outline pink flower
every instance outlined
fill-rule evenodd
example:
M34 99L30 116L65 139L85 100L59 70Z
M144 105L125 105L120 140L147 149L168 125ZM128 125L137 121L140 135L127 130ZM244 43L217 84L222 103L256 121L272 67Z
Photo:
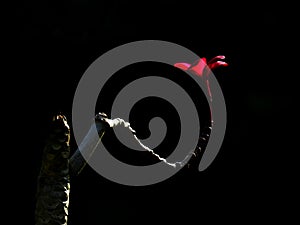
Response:
M208 68L211 70L215 69L221 66L227 66L229 65L225 62L220 60L226 59L224 58L226 57L222 55L218 55L220 56L217 56L212 59L207 63L207 61L205 57L201 58L197 60L193 63L192 64L186 63L175 63L174 66L181 69L185 71L188 71L196 75L204 78L208 78L209 71Z
M228 63L220 60L226 59L225 58L225 56L221 55L220 55L213 58L207 63L207 61L205 57L201 58L197 60L193 63L192 64L186 63L175 63L174 66L181 69L185 71L188 71L200 77L205 79L207 90L208 94L210 98L210 101L212 101L212 96L209 83L209 69L212 70L217 68L221 66L228 66Z

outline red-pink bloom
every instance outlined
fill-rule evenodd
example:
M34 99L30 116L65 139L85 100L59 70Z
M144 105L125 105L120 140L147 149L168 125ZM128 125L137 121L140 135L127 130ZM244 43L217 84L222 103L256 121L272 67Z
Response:
M206 57L200 58L193 63L192 64L186 63L175 63L174 66L181 69L185 71L188 71L200 77L205 79L205 81L207 89L208 94L210 98L210 101L212 101L212 96L209 83L209 69L212 70L217 68L221 66L228 66L228 63L220 60L226 59L225 58L225 56L221 55L219 55L213 58L207 63Z
M181 69L185 71L188 71L196 75L201 77L208 78L209 71L208 68L211 70L215 69L221 66L228 66L228 63L220 60L226 59L224 58L226 57L222 55L218 55L220 56L217 56L212 59L207 63L207 61L205 57L201 58L197 60L193 63L192 64L186 63L175 63L174 66Z

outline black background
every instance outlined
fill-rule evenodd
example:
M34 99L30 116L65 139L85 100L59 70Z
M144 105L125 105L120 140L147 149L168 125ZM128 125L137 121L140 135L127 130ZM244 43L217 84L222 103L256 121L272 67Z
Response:
M285 135L290 133L292 112L295 105L291 96L295 96L295 83L291 82L291 57L285 50L294 50L291 42L292 6L246 2L234 4L198 1L198 3L178 2L146 2L134 3L127 1L77 1L29 1L19 2L14 5L9 21L9 39L8 71L3 88L8 88L3 95L6 108L13 111L5 120L9 123L7 143L10 160L3 160L6 166L4 173L8 175L5 183L15 199L6 205L14 222L29 224L34 224L34 216L36 181L40 166L41 155L48 124L52 114L61 110L70 119L74 92L81 77L90 64L102 54L113 48L131 41L151 39L174 42L188 48L202 57L210 58L216 55L225 55L230 67L216 69L215 74L222 88L227 108L227 130L221 150L212 164L204 172L198 172L196 168L184 169L166 181L154 185L143 187L124 186L107 180L99 175L87 166L81 175L71 180L69 225L86 224L143 224L163 221L168 224L180 221L197 225L205 220L214 222L220 219L223 223L266 222L282 220L286 222L294 216L289 206L293 185L288 178L293 165L284 166L291 149Z

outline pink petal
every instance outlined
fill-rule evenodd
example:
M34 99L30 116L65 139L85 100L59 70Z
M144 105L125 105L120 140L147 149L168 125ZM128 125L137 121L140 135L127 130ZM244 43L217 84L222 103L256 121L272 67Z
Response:
M189 71L190 71L197 75L198 76L202 77L204 68L207 66L206 62L206 58L201 58L199 59L194 63L193 64L189 69Z
M212 70L221 66L228 66L228 63L221 61L217 61L211 64L208 64L208 67Z
M181 69L186 71L187 70L190 68L191 64L185 63L175 63L174 66Z
M211 64L220 59L225 59L225 56L223 55L219 55L217 56L216 56L210 60L207 64Z

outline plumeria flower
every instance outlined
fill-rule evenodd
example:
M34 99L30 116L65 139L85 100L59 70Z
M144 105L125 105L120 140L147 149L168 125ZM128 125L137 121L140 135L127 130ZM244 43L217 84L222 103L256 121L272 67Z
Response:
M225 59L225 56L221 55L219 55L213 58L207 63L207 59L204 57L200 58L193 63L192 64L186 63L175 63L174 66L181 69L185 71L191 72L191 73L196 75L204 79L205 79L206 84L208 93L210 97L211 102L212 101L212 97L209 84L209 69L212 70L222 66L228 66L228 63L227 63L221 60Z

